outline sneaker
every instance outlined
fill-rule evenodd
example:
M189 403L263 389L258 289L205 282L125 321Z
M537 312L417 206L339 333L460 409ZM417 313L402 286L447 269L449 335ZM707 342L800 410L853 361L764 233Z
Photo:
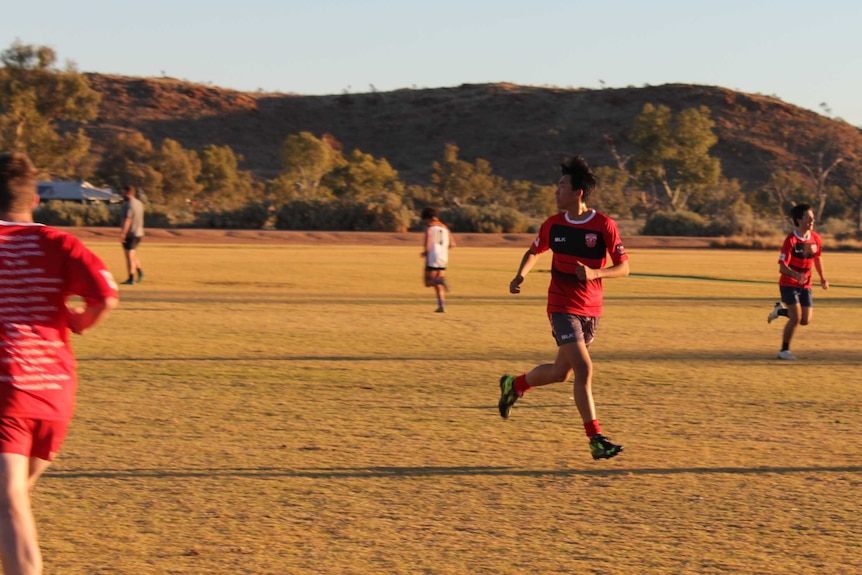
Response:
M139 270L137 272L137 282L142 282L144 278L144 274L143 271Z
M605 459L609 459L619 454L624 448L620 445L616 445L607 440L603 435L597 434L590 439L590 450L594 460Z
M134 285L135 283L134 279L130 277L130 278L123 282L121 282L121 285Z
M445 313L445 309L442 305L435 310L435 313Z
M500 386L501 394L498 406L501 417L505 419L509 416L512 407L517 400L518 397L514 389L514 383L515 377L510 375L503 375L500 379Z
M775 306L768 316L768 323L770 323L779 317L779 312L784 308L781 302L776 302Z
M783 360L788 360L792 361L797 359L793 353L789 350L782 350L777 353L777 358Z
M449 286L445 279L446 278L440 278L439 282L440 284L444 289L444 291L448 293L450 290Z

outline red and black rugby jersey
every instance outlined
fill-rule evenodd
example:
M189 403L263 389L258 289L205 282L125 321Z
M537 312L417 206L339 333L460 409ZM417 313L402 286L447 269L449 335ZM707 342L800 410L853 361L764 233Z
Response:
M601 316L603 297L602 280L580 281L575 274L577 267L581 265L596 269L603 268L609 252L614 266L628 259L620 237L616 222L608 216L591 209L578 220L570 219L565 211L544 221L532 246L533 253L540 254L550 249L553 253L552 271L548 294L548 313L557 312L596 317Z

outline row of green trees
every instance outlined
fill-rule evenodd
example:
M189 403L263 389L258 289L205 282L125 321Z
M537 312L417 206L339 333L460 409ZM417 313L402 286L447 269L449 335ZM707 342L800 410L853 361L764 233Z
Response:
M757 219L784 218L791 207L799 203L812 204L817 220L827 218L852 220L854 229L862 230L862 140L855 131L839 131L830 125L817 135L802 156L806 159L798 171L775 171L763 187L744 192L739 182L723 177L720 160L708 154L717 141L709 108L703 107L686 109L675 115L668 107L646 104L635 120L630 135L632 151L629 155L622 155L611 138L607 142L617 165L603 167L598 170L603 187L602 195L605 208L618 213L641 213L647 215L648 223L645 231L651 231L649 221L655 218L663 230L675 220L690 231L695 222L703 222L703 235L719 233L769 234L771 228Z
M554 188L525 181L510 181L495 174L489 162L481 158L471 162L460 159L458 146L448 143L432 166L429 185L406 185L387 161L355 149L347 152L332 134L288 134L282 145L280 173L266 182L239 167L244 159L227 146L208 145L198 150L186 149L176 140L164 139L156 145L136 130L115 134L100 153L95 153L81 126L96 118L100 97L70 63L60 70L52 48L15 43L0 55L0 147L26 151L47 174L56 179L85 178L116 188L127 182L143 190L151 225L188 225L242 228L274 226L285 229L331 229L399 231L416 225L418 211L425 205L438 206L457 231L526 232L555 210ZM647 104L636 118L624 145L606 138L616 165L597 167L600 187L594 206L619 217L633 216L646 219L645 233L701 235L764 234L776 231L763 221L784 214L795 203L806 201L815 204L818 216L853 217L856 229L862 229L862 167L853 143L826 136L803 172L777 172L763 188L745 193L738 182L724 178L719 160L708 153L717 142L710 110L704 107L687 109L675 114L667 107ZM45 206L42 214L53 223L76 222L83 217L78 209Z

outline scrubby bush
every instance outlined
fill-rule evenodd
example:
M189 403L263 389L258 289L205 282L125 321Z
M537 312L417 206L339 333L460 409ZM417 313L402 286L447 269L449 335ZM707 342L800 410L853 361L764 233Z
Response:
M712 235L709 227L709 223L704 217L692 212L683 211L675 212L657 212L651 215L647 220L641 233L647 236L674 236L707 237Z
M188 227L194 224L195 220L195 216L188 207L178 208L169 208L161 205L157 206L145 205L144 218L145 228L161 228ZM117 218L117 222L120 222L121 216L118 211Z
M852 221L840 218L830 217L817 226L819 231L826 234L831 234L837 237L846 237L853 234L855 231L855 227Z
M198 213L194 223L196 227L223 229L263 229L267 224L270 217L269 206L262 202L253 202L237 209L212 212Z
M66 226L77 227L86 226L97 227L118 225L119 213L109 208L104 204L87 204L59 201L48 201L40 204L34 212L34 221L52 226Z
M772 236L755 237L749 236L733 236L717 238L710 242L710 247L715 248L772 250L777 251L781 248L785 235L774 235Z
M532 220L516 209L495 205L481 207L469 205L441 211L440 217L454 232L467 233L524 233L534 229Z
M718 215L708 223L706 236L737 236L768 237L774 235L776 231L769 223L756 217L749 206L742 204L736 209L727 211Z
M400 199L387 196L380 200L371 202L304 200L297 200L285 203L277 212L275 225L276 229L291 230L354 231L376 231L397 232L406 230L413 214L401 204Z

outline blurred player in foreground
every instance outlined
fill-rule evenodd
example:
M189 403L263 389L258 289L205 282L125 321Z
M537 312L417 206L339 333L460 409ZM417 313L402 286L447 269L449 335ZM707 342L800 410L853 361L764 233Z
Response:
M42 571L42 561L31 504L30 495L37 479L47 468L63 442L73 411L76 380L75 360L69 342L69 331L80 334L95 325L117 304L117 286L102 262L75 237L67 233L33 222L33 211L38 202L36 172L28 157L20 152L0 153L0 557L5 575L39 575ZM69 295L81 296L84 305L66 305Z
M581 416L593 459L606 459L616 456L623 448L612 443L602 435L592 395L592 364L588 349L594 338L602 311L603 295L602 278L626 277L629 273L629 263L615 221L607 216L587 207L586 203L596 187L596 178L584 159L579 156L563 162L556 192L557 207L562 211L543 223L533 243L523 256L516 275L509 285L509 293L518 294L525 277L533 267L539 255L550 249L553 253L551 279L548 292L547 311L558 350L554 364L539 365L519 376L503 375L500 380L501 395L498 405L501 417L508 418L513 404L530 388L568 380L574 372L574 400ZM604 267L608 252L614 265Z

